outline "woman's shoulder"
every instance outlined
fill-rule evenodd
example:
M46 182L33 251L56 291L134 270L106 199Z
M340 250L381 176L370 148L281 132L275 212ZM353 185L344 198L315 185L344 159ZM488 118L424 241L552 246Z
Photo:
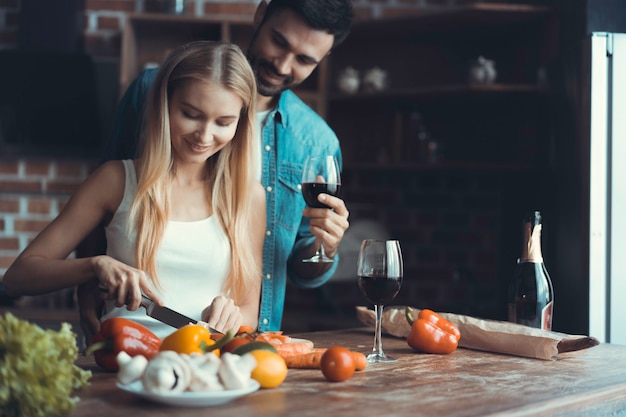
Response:
M126 175L124 164L124 162L120 160L111 160L113 161L108 161L99 166L90 176L88 180L93 189L100 190L104 193L112 195L116 198L124 191Z
M125 172L124 161L120 160L112 160L106 162L101 165L94 171L93 175L102 180L109 181L115 183L120 180L123 182L125 178Z
M123 165L121 161L110 161L101 165L94 170L73 196L72 200L84 207L101 208L112 213L121 200L124 190L125 173Z

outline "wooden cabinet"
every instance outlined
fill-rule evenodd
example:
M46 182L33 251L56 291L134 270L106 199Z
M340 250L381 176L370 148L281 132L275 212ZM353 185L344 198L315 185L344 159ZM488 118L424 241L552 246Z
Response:
M329 122L342 141L346 168L384 166L416 168L424 167L500 169L530 169L540 164L550 134L551 114L550 66L557 52L556 14L553 9L537 6L488 3L475 3L389 20L379 20L356 23L348 39L330 56L327 113ZM337 86L338 75L347 67L355 68L362 78L367 71L377 67L387 72L387 86L383 91L373 92L362 89L352 94L342 93ZM470 66L480 55L495 62L497 77L493 83L481 84L468 81Z
M231 21L216 20L209 18L198 18L178 15L156 14L128 14L123 34L120 73L120 88L122 94L145 66L157 66L167 54L176 47L185 43L196 40L223 40L236 42L244 48L253 31L249 20Z
M197 17L161 14L128 14L123 34L120 68L120 96L125 92L129 85L145 66L157 66L167 54L176 47L185 43L196 40L222 40L235 43L245 52L253 33L252 18L248 16L228 19L218 19L210 17ZM324 63L316 71L296 92L301 98L319 112L325 115L325 104L326 64Z

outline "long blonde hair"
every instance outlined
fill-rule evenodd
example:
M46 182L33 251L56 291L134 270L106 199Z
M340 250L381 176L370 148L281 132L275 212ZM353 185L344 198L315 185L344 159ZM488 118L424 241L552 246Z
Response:
M155 285L159 286L155 259L170 212L170 190L172 174L175 168L172 155L169 118L169 100L174 90L186 79L194 79L219 84L236 94L244 102L234 138L206 162L206 172L207 184L212 191L210 204L229 239L231 247L231 268L223 290L237 302L245 294L247 283L261 276L261 266L256 263L253 254L252 241L249 233L253 209L251 199L256 161L254 157L256 84L253 73L244 55L237 46L221 42L207 41L196 41L177 48L167 57L157 74L148 96L140 146L140 158L136 161L138 181L137 193L130 210L130 225L134 226L137 233L136 248L137 267L147 272Z

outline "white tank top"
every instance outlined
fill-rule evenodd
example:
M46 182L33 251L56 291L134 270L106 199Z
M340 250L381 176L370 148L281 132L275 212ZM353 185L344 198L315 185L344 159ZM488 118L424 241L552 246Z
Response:
M262 134L265 123L270 110L262 111L256 113L257 131L257 136L254 141L255 145L255 150L256 168L255 177L257 181L262 182L262 169L263 165L262 160Z
M203 220L187 222L169 221L156 257L156 268L162 288L160 294L166 306L191 318L200 320L203 309L209 306L214 297L223 293L223 286L230 268L231 251L229 241L216 216L211 216ZM130 208L137 189L137 180L134 165L130 159L123 161L126 174L124 196L109 225L105 228L107 243L107 255L136 268L135 257L136 232L127 226ZM120 308L115 307L114 302L109 300L106 304L106 312L101 321L111 317L126 317L144 325L162 338L172 333L175 329L159 322L146 315L145 309L141 307L133 312L127 310L125 306Z

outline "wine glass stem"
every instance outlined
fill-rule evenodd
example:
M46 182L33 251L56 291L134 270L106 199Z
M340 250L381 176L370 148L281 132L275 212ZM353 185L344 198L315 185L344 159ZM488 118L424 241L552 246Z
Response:
M320 241L320 245L317 251L317 253L321 258L325 258L327 257L325 253L324 246L324 245L323 241Z
M383 305L375 305L376 323L375 335L373 351L374 354L383 355L381 333L382 335L382 319Z

